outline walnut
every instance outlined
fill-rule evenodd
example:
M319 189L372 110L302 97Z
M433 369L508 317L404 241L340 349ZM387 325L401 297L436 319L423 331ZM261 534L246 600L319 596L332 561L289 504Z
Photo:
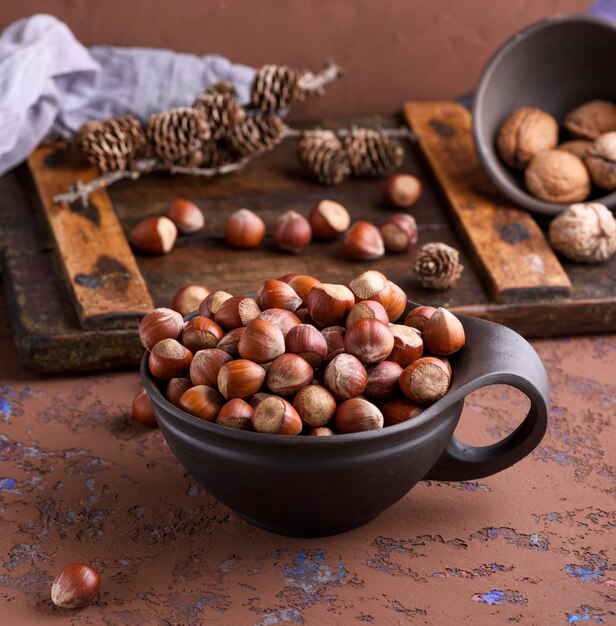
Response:
M590 263L597 263L605 261L616 251L616 220L610 211L601 203L586 203L574 204L558 216L551 222L549 230L549 237L551 245L565 256L574 261Z
M568 152L582 159L585 157L589 147L592 145L592 141L583 139L578 139L574 140L570 140L562 143L556 149Z
M461 275L464 267L459 260L459 253L456 249L441 242L432 242L424 245L420 248L415 257L413 265L413 270L418 277L423 287L429 289L446 289L454 285Z
M579 202L583 200L588 196L591 187L589 173L580 158L568 152L557 150L549 150L536 155L527 167L525 174L525 182L530 192L536 197L542 200L559 204Z
M606 132L616 131L616 104L603 100L593 100L579 106L572 111L566 116L564 124L567 130L576 138L584 138L594 140Z
M558 125L555 119L550 115L537 108L522 107L518 109L505 120L499 130L496 142L498 152L505 163L514 168L523 169L536 154L556 147L558 140Z
M609 132L596 139L588 150L588 153L584 160L589 171L593 183L599 187L608 191L616 190L616 132Z

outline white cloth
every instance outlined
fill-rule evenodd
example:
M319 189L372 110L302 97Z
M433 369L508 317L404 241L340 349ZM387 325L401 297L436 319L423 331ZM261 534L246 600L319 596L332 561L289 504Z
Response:
M203 90L218 80L224 79L234 84L241 104L247 103L254 70L247 66L233 64L226 59L216 55L197 56L156 49L98 46L87 49L77 41L69 28L55 17L41 14L15 22L0 33L0 176L20 162L51 132L66 136L90 119L106 119L114 115L129 113L144 121L154 112L191 103Z

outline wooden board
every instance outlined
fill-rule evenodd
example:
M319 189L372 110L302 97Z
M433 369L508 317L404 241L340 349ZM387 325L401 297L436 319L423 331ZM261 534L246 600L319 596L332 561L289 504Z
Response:
M616 331L616 256L602 266L576 265L560 260L572 284L570 298L496 303L482 276L453 225L450 211L419 151L409 144L403 169L420 176L426 183L422 197L412 211L420 227L419 244L439 240L461 249L461 259L466 269L456 287L445 292L424 291L411 271L411 255L390 255L369 264L348 262L342 255L338 244L314 243L300 256L282 254L272 249L269 239L257 251L230 251L222 240L224 219L235 209L247 206L260 214L270 229L280 213L290 208L306 214L316 201L327 196L346 205L355 219L366 219L380 225L393 211L381 201L381 181L350 180L335 188L325 188L308 180L295 155L295 142L289 138L277 150L254 161L242 173L210 181L186 176L151 175L136 182L121 182L108 191L125 234L141 219L163 212L168 201L177 196L189 197L201 207L206 217L206 228L196 235L180 237L174 251L165 257L137 257L137 263L156 306L168 306L176 287L189 282L201 282L213 289L225 289L238 293L250 291L264 278L291 272L315 274L328 281L347 281L366 266L383 271L404 288L413 301L434 305L445 305L460 313L469 314L503 323L530 337ZM135 330L85 330L81 327L61 272L55 265L57 256L46 224L39 219L33 185L26 168L21 168L0 179L0 244L3 248L4 280L23 364L31 369L54 371L134 365L141 351ZM325 128L352 124L378 126L400 125L402 119L377 116L369 118L320 122Z

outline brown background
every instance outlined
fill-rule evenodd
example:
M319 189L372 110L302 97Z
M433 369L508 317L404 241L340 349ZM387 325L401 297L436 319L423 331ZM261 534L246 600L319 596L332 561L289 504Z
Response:
M319 68L324 58L331 57L343 66L346 72L345 80L328 89L327 99L312 101L296 108L294 116L316 118L325 115L349 115L398 110L405 99L454 97L472 89L487 58L508 36L528 24L550 14L583 11L590 5L590 0L512 0L508 1L426 0L261 0L254 2L243 0L89 0L78 2L71 0L22 0L0 3L0 29L19 18L39 12L51 13L68 23L77 37L87 45L102 44L161 47L198 54L219 53L234 61L257 66L267 62L284 63L301 68Z

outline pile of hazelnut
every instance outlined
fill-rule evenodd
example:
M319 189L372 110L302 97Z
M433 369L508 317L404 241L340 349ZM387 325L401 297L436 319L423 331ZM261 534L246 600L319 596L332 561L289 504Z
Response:
M561 204L580 203L590 195L592 185L609 192L616 189L616 103L602 100L593 100L577 107L565 117L564 126L570 139L559 144L559 125L554 117L538 108L522 107L510 115L501 125L496 140L497 150L502 160L513 169L524 170L525 184L531 194L544 201Z
M148 354L151 375L166 383L165 394L170 403L201 419L227 427L272 434L325 436L379 429L414 418L448 391L453 373L448 358L465 345L465 334L459 319L445 309L423 306L414 309L400 322L408 301L403 290L378 271L369 270L356 275L347 285L322 283L312 276L290 274L278 280L264 280L253 297L219 291L211 293L200 303L197 315L185 323L180 313L161 307L144 316L138 331ZM141 390L133 404L134 416L150 425L156 425L148 396Z

